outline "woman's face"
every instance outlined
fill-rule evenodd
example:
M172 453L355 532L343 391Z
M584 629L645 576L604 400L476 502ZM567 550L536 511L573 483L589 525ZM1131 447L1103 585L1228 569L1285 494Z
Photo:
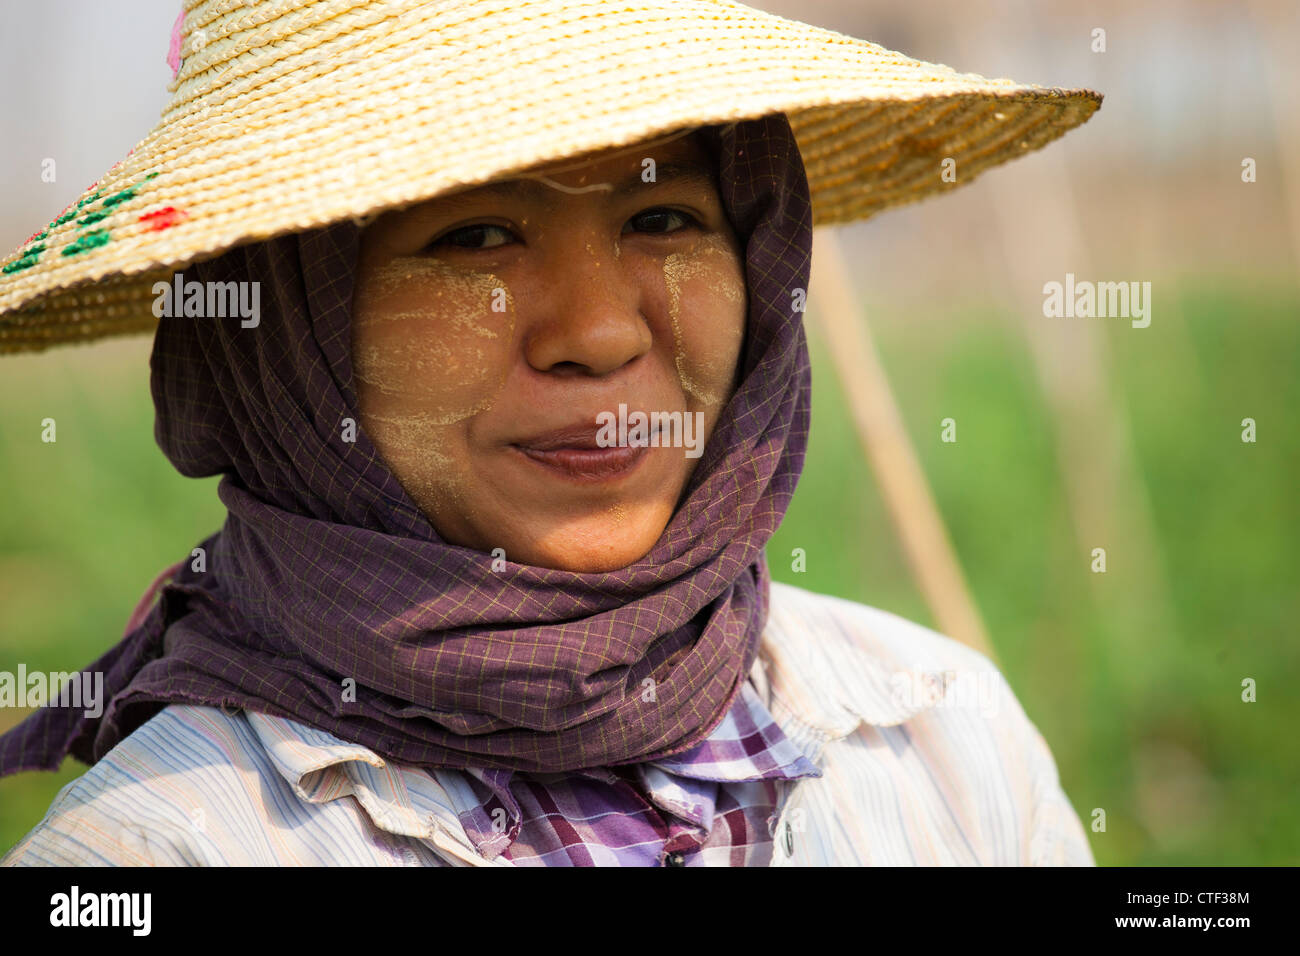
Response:
M736 383L747 309L742 250L724 212L708 152L691 136L661 144L594 154L581 164L566 162L382 215L364 230L353 309L352 358L362 426L398 480L445 540L519 563L583 572L619 569L645 556L660 536ZM613 448L621 406L629 435ZM636 411L647 419L640 432Z

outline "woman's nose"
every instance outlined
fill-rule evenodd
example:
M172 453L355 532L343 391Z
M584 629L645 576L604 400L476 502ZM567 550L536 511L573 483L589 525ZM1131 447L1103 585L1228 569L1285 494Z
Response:
M524 305L532 314L525 350L529 365L540 371L552 371L568 362L594 376L607 375L651 349L653 335L641 312L641 291L634 275L622 267L613 245L600 245L588 234L555 251L555 270L548 278L540 296Z

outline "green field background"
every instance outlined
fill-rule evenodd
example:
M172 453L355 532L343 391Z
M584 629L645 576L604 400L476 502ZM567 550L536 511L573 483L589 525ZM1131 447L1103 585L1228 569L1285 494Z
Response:
M1230 277L1174 276L1158 281L1163 307L1148 330L1096 318L1109 342L1109 369L1127 421L1101 424L1128 432L1157 547L1135 568L1121 543L1109 548L1106 575L1091 573L1091 548L1109 543L1079 539L1058 450L1058 428L1023 337L999 307L964 302L921 323L884 322L877 342L909 430L1005 674L1056 755L1064 788L1086 826L1104 809L1107 829L1088 834L1100 865L1300 863L1297 612L1300 450L1300 301L1293 286ZM130 611L153 576L218 527L225 515L212 480L179 477L153 443L147 338L134 338L0 360L0 670L68 671L87 665L117 640ZM821 340L813 334L814 416L809 458L795 500L768 550L774 578L866 603L935 626L907 565ZM70 759L57 773L30 773L0 780L0 850L7 849L38 822L59 789L86 769ZM940 420L958 422L958 442L940 442ZM57 443L40 442L40 421L57 420ZM1241 442L1241 419L1257 421L1258 442ZM790 570L794 547L807 552L806 572ZM1244 678L1256 681L1257 702L1242 702ZM0 730L24 715L0 709Z

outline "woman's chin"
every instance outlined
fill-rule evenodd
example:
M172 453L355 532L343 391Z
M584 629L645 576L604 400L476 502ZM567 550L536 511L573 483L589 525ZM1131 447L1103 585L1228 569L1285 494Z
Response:
M626 507L614 506L608 512L593 516L585 516L541 532L516 554L506 553L509 560L542 567L579 573L597 573L622 569L644 558L659 539L671 516L671 507L651 506Z

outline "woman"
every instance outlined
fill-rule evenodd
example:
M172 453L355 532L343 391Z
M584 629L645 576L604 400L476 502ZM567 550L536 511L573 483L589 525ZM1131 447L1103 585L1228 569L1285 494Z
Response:
M627 83L638 52L709 29L711 57L683 79L668 122L606 90L603 122L579 116L584 133L449 187L426 171L415 202L394 200L417 144L375 122L387 184L336 186L358 210L307 228L282 209L271 238L234 245L207 234L207 255L168 253L151 364L159 446L185 476L221 474L227 524L160 577L120 644L87 670L103 673L109 703L101 717L46 706L0 740L0 772L55 766L66 752L91 763L5 863L490 865L1091 864L1092 857L1046 746L988 660L950 640L872 608L770 582L763 552L792 495L806 451L811 381L801 319L816 208L806 154L776 88L732 123L705 122L718 106L690 98L753 91L744 63L771 71L781 42L813 37L828 57L847 39L727 3L644 3L645 20L630 25L616 9L559 3L527 4L540 63L575 62L574 30L543 30L570 16L603 30L606 75ZM235 58L283 42L307 72L326 60L301 48L321 33L267 11L271 35L251 44L247 22L202 3L177 23L209 38L180 68L177 98L214 95L214 82L272 99L285 57ZM349 23L389 58L520 35L514 13L482 15L463 33L472 5L390 8ZM961 91L928 103L930 142L913 133L875 185L896 191L917 151L969 150L974 164L989 162L968 122L946 139L938 118L977 101L991 121L999 83L935 73ZM1057 135L1096 107L1096 95L1018 92L1025 104L1072 97L1078 112L1048 111L1001 134L1007 145L1054 118ZM500 131L483 117L438 149L479 155ZM947 685L979 676L997 681L980 708L956 706ZM591 107L582 79L565 73L546 88L553 104ZM810 106L843 81L861 107L892 101L828 74L801 102ZM57 314L57 276L39 274L46 303L29 293L17 315ZM348 87L339 75L353 114L373 118L390 99ZM486 78L456 95L500 111L501 95ZM213 313L213 297L233 288L258 314ZM445 111L447 100L408 89L402 102ZM622 124L622 139L590 148L591 130ZM282 126L297 131L315 115L301 105ZM195 209L173 204L171 218L181 230ZM853 41L855 63L879 49Z

